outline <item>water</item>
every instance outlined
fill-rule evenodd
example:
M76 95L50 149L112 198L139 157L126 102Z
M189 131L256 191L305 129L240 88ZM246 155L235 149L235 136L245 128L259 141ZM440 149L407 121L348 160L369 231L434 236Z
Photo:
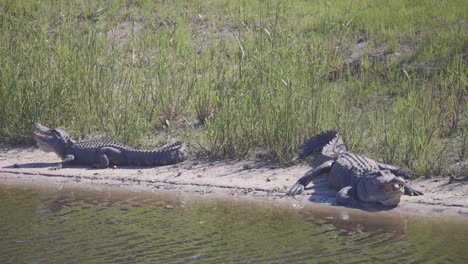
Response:
M97 191L35 187L24 187L0 185L0 263L379 263L468 263L468 221L430 218L413 218L392 213L367 213L316 207L296 209L282 205L212 199L201 199L153 194L126 193L113 190Z

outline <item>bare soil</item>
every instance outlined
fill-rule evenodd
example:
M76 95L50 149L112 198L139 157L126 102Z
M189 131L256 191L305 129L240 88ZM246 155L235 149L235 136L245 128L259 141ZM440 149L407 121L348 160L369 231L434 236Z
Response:
M20 148L0 147L0 182L5 183L47 185L69 187L76 186L86 188L102 188L113 187L125 190L136 190L146 192L168 192L201 196L215 196L284 203L299 209L303 207L320 204L326 206L335 206L335 197L336 191L328 187L325 178L320 178L314 181L312 186L302 194L295 197L289 197L285 196L286 191L293 185L298 178L312 168L306 164L301 164L288 167L282 167L274 164L249 161L212 161L196 159L190 159L178 164L159 167L125 167L102 169L92 169L81 166L68 167L60 170L49 170L61 160L54 153L45 153L34 147ZM413 187L424 192L423 196L410 197L405 195L397 207L390 209L377 206L367 206L363 209L351 209L349 210L385 211L420 215L460 217L468 219L468 183L467 178L451 179L448 175L432 178L420 178L410 182Z

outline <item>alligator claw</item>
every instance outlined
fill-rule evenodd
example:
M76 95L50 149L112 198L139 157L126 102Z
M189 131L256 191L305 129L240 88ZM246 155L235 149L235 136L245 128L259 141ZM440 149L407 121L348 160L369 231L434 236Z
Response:
M289 196L295 196L293 195L299 194L303 192L305 187L303 187L305 186L299 183L295 183L297 184L293 185L287 193L286 195Z
M58 170L62 169L62 164L59 164L55 166L49 168L49 170Z
M411 196L418 196L423 195L423 192L416 190L413 188L409 186L405 186L404 190L404 194Z

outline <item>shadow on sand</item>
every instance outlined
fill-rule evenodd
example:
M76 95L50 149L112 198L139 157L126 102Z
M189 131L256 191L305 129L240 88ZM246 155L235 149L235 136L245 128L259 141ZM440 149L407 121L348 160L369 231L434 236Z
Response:
M12 165L5 166L2 168L11 168L9 169L16 168L23 168L27 169L36 168L48 168L53 167L57 165L57 163L28 163L20 164L16 163Z

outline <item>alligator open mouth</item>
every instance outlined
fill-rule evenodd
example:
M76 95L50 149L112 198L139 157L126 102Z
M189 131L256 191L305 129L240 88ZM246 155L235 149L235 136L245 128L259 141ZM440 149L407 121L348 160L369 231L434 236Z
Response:
M34 128L35 130L33 134L36 141L40 149L46 152L54 152L54 150L52 146L51 146L53 142L53 134L50 129L38 123L34 123Z
M401 190L404 186L404 184L402 183L392 183L390 184L380 184L379 183L378 188L385 191L386 192L393 192Z
M34 123L33 128L34 126L35 132L37 132L43 134L51 134L52 129L49 128L40 124L41 123Z
M34 136L36 140L48 140L52 138L52 136L50 131L51 130L37 123L35 123L34 126L35 131L34 132Z

